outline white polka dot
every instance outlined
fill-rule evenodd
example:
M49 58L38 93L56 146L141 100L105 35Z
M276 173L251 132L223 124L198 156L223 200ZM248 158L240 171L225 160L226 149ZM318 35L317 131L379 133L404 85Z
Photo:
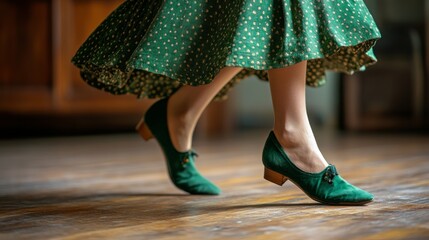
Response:
M223 66L239 66L244 68L217 94L215 99L224 99L229 91L235 84L251 75L255 75L262 80L268 80L268 75L266 70L288 66L307 59L307 85L315 87L322 86L325 82L325 70L333 70L351 74L361 70L377 61L372 48L381 35L370 13L362 0L349 1L343 0L301 0L293 1L273 0L269 1L261 0L223 1L221 5L218 1L188 1L184 4L173 0L155 1L148 5L146 1L136 0L127 0L108 16L80 47L71 62L80 68L82 79L91 86L115 94L134 94L139 98L149 98L166 97L183 84L198 85L209 83Z

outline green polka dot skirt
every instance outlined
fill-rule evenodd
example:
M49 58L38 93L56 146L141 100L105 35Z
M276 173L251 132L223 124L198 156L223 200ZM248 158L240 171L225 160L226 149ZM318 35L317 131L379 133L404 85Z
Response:
M94 87L115 94L133 94L140 98L157 98L169 96L182 85L200 85L210 83L220 70L226 66L244 67L216 96L214 100L226 98L228 91L241 80L253 75L262 80L269 81L267 70L289 66L304 60L308 60L306 82L308 86L318 87L325 84L325 71L330 70L352 74L356 71L362 71L377 61L372 49L381 34L363 0L173 0L126 0L101 23L82 45L72 59L72 63L79 68L82 79Z

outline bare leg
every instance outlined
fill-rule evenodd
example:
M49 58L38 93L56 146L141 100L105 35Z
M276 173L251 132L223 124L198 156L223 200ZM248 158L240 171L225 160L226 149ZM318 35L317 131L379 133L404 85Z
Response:
M211 83L198 86L189 86L187 85L182 87L170 97L167 109L169 131L173 145L178 151L186 151L190 149L192 145L192 136L198 120L204 110L215 96L236 74L243 69L240 67L224 67L215 77Z
M305 84L307 61L303 61L299 63L288 67L268 70L269 79L275 118L274 123L274 133L293 163L301 169L308 172L319 172L325 168L328 164L321 153L318 147L309 122L306 109L305 88Z

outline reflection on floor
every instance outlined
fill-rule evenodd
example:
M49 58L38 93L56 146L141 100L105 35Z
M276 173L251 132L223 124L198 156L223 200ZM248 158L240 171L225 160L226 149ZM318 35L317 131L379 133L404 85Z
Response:
M314 202L289 181L282 188L264 180L262 176L261 151L268 131L241 134L221 141L205 141L196 139L194 147L199 154L196 164L202 173L222 188L223 194L219 196L191 196L176 189L168 180L162 153L155 141L144 142L135 134L108 135L0 141L0 239L107 239L319 239L428 239L429 232L429 136L384 134L374 135L316 134L319 145L326 159L337 166L339 173L350 182L375 194L375 202L359 207L325 206Z

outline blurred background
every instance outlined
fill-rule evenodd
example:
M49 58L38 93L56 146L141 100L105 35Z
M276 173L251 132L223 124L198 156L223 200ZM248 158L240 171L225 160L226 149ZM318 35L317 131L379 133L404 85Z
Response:
M155 100L139 100L133 95L113 95L89 86L80 78L78 69L69 62L78 48L90 34L123 0L0 0L0 239L254 239L313 239L316 233L318 239L429 239L429 160L429 0L365 0L383 35L373 50L380 62L354 75L327 72L327 84L319 88L307 87L307 109L317 142L327 160L336 165L345 179L374 194L376 200L368 206L356 208L322 207L315 203L289 181L282 188L264 180L261 154L267 134L273 123L273 114L268 83L253 76L240 82L229 94L227 101L211 102L198 124L193 145L201 156L196 161L201 172L221 188L224 193L215 197L189 196L172 184L167 175L161 149L155 141L144 142L134 129L146 110Z
M103 19L120 4L123 0L26 0L20 1L0 0L0 49L2 57L0 61L0 133L2 138L122 132L131 132L153 100L138 100L132 95L114 96L91 87L81 80L77 69L69 62L76 50ZM307 101L308 111L313 128L337 131L402 131L429 132L429 0L365 0L376 21L383 36L374 49L379 62L365 71L350 75L328 72L327 84L319 88L307 87ZM271 127L273 116L268 84L252 76L234 88L225 102L213 102L203 115L196 132L200 136L211 137L224 136L236 131Z

